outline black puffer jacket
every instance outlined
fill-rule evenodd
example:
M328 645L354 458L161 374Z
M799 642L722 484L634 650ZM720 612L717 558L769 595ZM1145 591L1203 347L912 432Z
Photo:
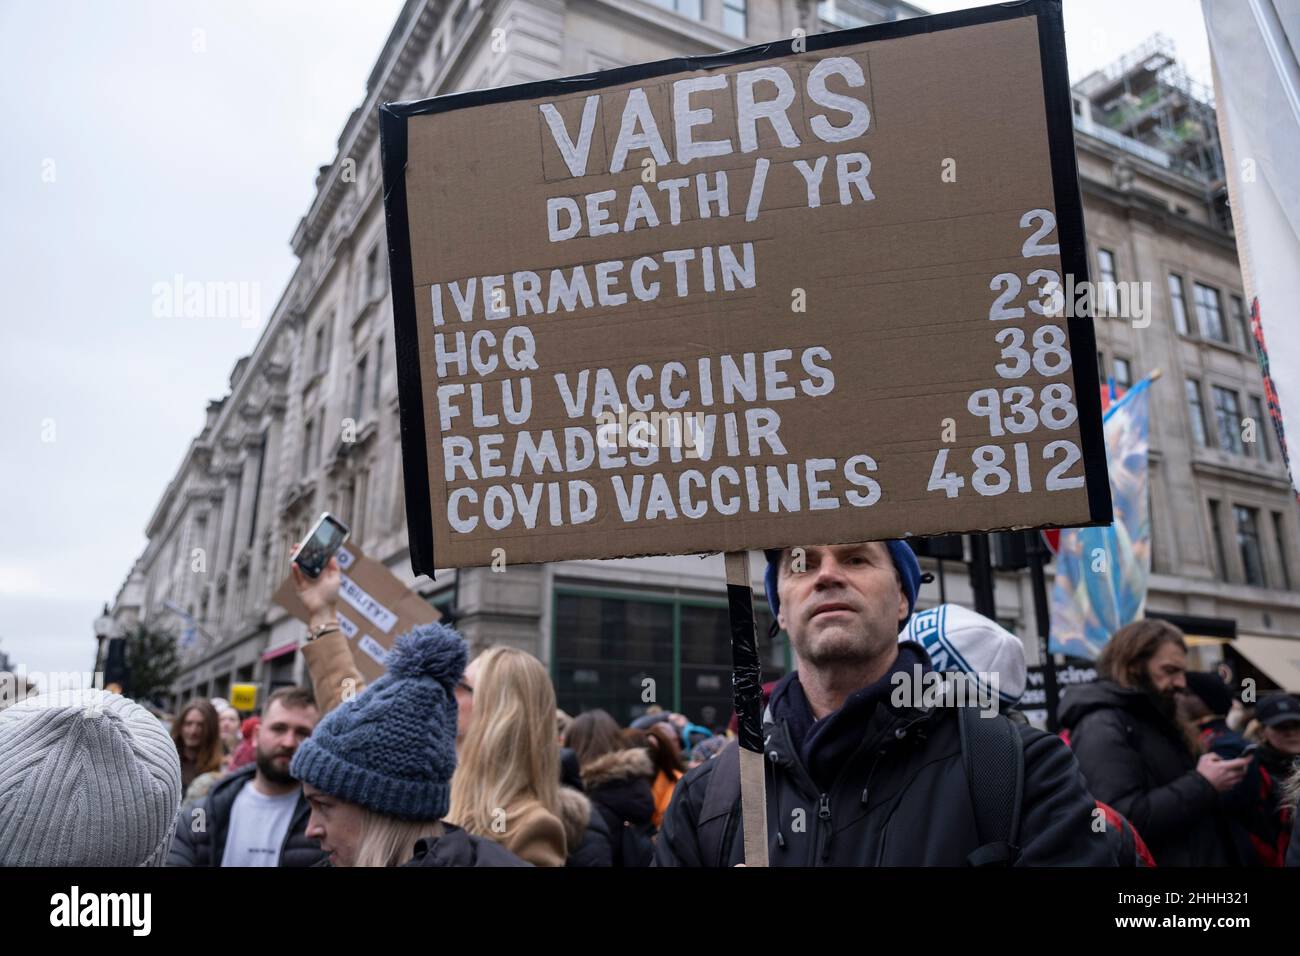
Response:
M529 867L533 865L511 853L492 839L471 835L461 828L444 823L444 833L440 837L422 839L416 843L414 857L403 867Z
M165 865L179 867L220 867L225 848L232 808L237 795L253 778L257 766L248 765L217 782L207 796L183 806ZM311 807L300 792L292 820L281 848L278 866L283 867L312 867L327 859L316 841L305 836ZM203 814L196 817L195 809L201 809Z
M1060 713L1062 725L1070 731L1071 743L1091 793L1126 816L1146 842L1158 866L1214 866L1235 863L1219 793L1196 769L1197 760L1178 725L1159 712L1148 693L1104 680L1068 689Z
M1285 784L1298 765L1296 758L1275 750L1265 742L1256 750L1242 780L1222 798L1237 856L1246 866L1284 867L1292 833L1294 808L1284 797Z
M641 866L649 864L653 827L651 823L655 808L651 782L656 772L648 754L644 749L638 747L606 754L582 766L581 773L585 791L594 808L604 820L612 850L613 866Z
M565 866L576 868L613 867L613 851L608 827L602 814L596 811L588 798L580 791L570 786L561 785L559 792L559 814L565 828L566 842L569 850Z
M1300 868L1300 807L1293 812L1293 830L1284 865L1289 868Z
M956 710L895 707L885 694L858 709L838 711L853 718L833 728L834 714L817 723L819 732L798 733L801 721L781 708L790 677L777 686L765 717L769 862L773 866L963 866L982 844L963 758ZM1116 865L1105 837L1090 827L1094 805L1071 753L1062 740L1025 725L1015 727L1023 742L1024 779L1017 865ZM693 769L678 783L655 847L655 866L734 866L744 859L738 795L727 802L705 801L711 779L726 760L736 760L734 741L718 757ZM830 766L831 781L824 791L815 783L797 740L810 743L813 765ZM838 735L838 742L826 739L825 731Z

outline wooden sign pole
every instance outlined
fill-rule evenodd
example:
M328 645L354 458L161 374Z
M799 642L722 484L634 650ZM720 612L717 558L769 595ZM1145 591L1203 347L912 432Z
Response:
M725 553L733 667L733 697L738 727L744 859L746 867L768 867L763 734L762 730L762 687L761 664L755 631L748 552L739 551Z

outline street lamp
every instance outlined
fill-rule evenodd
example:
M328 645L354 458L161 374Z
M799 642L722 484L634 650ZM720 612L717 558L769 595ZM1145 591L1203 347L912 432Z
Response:
M98 672L102 671L105 651L105 641L112 636L114 622L108 606L105 602L101 615L97 617L94 623L94 630L97 641L97 648L94 671Z

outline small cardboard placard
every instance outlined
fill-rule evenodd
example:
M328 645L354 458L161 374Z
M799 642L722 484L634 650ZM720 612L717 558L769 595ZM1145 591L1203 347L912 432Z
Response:
M383 563L366 556L354 542L347 542L336 554L342 572L338 603L338 617L340 628L350 645L355 665L369 683L384 673L386 655L397 637L419 625L438 621L438 611L396 577ZM291 575L280 584L272 599L298 620L309 621L309 612L298 596Z
M1092 327L1062 294L1088 279L1059 0L1034 0L768 44L725 55L667 61L562 80L386 105L381 109L387 222L392 270L406 490L413 569L431 575L439 567L732 550L1111 521Z

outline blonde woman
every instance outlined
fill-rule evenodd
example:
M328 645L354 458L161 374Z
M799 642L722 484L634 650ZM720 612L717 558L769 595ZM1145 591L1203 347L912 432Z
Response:
M439 624L428 624L398 638L389 653L386 672L357 697L338 703L299 747L291 763L291 774L300 781L312 811L305 835L317 840L333 866L362 867L415 866L484 867L525 865L496 842L470 834L444 820L455 765L456 707L453 689L464 673L466 646L457 633Z
M538 866L564 867L568 851L559 793L559 749L555 738L556 700L552 683L542 664L526 652L511 647L494 647L477 658L473 695L473 720L459 751L459 763L452 780L449 820L471 834L492 839L522 859Z
M317 841L333 866L387 867L392 866L481 867L526 865L495 841L475 836L445 821L456 760L458 709L456 690L463 682L467 658L466 644L455 631L440 624L423 625L397 638L389 653L386 673L367 687L353 664L347 640L339 633L336 609L341 577L337 559L332 558L318 579L308 579L293 567L294 586L311 616L313 630L303 650L323 718L295 753L290 768L312 809L305 835Z

